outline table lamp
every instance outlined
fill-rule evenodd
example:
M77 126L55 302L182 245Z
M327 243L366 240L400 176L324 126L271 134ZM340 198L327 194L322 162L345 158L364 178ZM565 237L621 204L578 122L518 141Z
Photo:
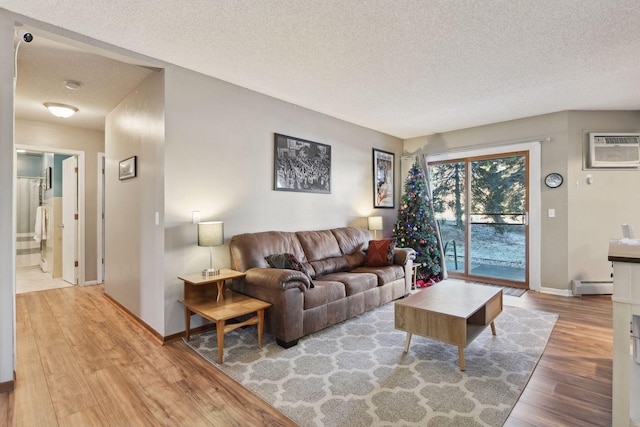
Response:
M371 216L373 217L368 217L368 228L369 230L374 231L374 239L378 238L377 237L377 231L379 230L383 230L383 218L380 216Z
M198 246L206 247L210 247L210 268L203 270L202 274L206 276L211 275L215 275L219 274L219 269L213 269L213 247L223 245L224 243L224 237L223 222L219 221L210 221L208 222L202 222L198 223Z

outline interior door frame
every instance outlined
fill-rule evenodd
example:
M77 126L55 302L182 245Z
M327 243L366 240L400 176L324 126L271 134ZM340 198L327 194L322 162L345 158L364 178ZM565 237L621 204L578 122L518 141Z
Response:
M541 287L541 149L539 140L471 149L458 150L440 154L426 154L426 163L435 162L450 161L463 158L474 157L490 156L522 151L527 151L529 155L529 168L528 172L529 190L529 236L527 249L529 256L528 274L529 290L539 291Z
M78 158L75 156L70 156L62 161L62 223L63 227L62 232L62 279L67 282L77 286L78 280L78 268L76 264L78 257L78 220L79 216L78 211L78 187L77 182ZM72 213L68 212L67 207L72 208ZM70 197L72 203L68 202ZM71 239L71 244L67 241ZM72 223L72 227L68 226Z
M85 217L86 213L85 204L85 171L86 167L85 160L85 153L81 151L52 147L27 145L21 144L15 144L14 150L21 149L34 152L59 154L76 156L78 160L78 228L76 245L78 253L78 270L77 285L85 285Z
M97 284L104 283L104 220L105 202L104 198L105 192L105 173L105 153L98 153L97 188L97 200L98 204L97 209Z

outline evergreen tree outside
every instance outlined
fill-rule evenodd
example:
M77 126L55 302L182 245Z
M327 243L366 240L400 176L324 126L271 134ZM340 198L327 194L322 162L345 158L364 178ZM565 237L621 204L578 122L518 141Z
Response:
M441 256L439 248L435 221L426 186L425 176L417 161L412 167L405 182L405 191L401 199L397 222L393 230L398 247L412 247L416 252L415 264L419 265L417 278L425 282L431 279L437 280L441 270L440 260Z

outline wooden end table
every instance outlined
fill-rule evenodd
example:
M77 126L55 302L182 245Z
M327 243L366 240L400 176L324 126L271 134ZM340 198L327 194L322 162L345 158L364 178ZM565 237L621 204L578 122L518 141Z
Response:
M450 344L458 346L460 370L465 371L464 349L490 324L493 335L497 335L494 320L502 311L502 289L485 286L445 280L427 288L422 289L413 295L395 303L395 328L407 332L407 336L404 351L408 352L412 334L416 334Z
M185 283L185 298L179 301L185 306L186 341L190 340L190 320L192 315L197 314L212 322L216 325L218 351L218 363L223 364L224 334L246 325L257 325L258 333L258 347L261 348L264 325L264 312L272 304L228 290L224 293L224 280L232 278L244 277L244 273L237 272L232 270L222 270L218 276L205 277L200 274L179 277ZM242 322L227 324L228 320L253 313L257 314ZM212 290L216 290L216 295L212 296Z
M224 296L224 287L226 280L229 280L244 277L245 273L229 269L221 269L219 274L206 276L201 273L181 276L177 277L184 282L184 298L186 299L215 296L217 302L219 302ZM217 291L214 296L213 291Z

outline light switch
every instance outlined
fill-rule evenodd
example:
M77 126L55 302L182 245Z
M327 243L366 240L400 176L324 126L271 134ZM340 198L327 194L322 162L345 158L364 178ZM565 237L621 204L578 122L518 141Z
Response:
M548 217L550 218L554 218L556 216L555 213L555 209L551 208L549 209L548 210Z
M155 225L159 225L160 223L160 216L159 212L155 212Z
M200 222L201 216L200 211L192 211L192 222L193 224L197 224Z

